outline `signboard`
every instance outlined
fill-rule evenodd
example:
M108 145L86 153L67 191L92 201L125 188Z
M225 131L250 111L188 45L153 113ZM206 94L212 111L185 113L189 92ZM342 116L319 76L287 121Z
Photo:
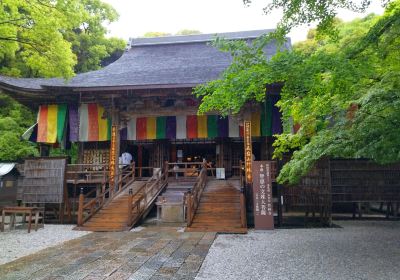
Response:
M252 149L251 128L251 122L249 121L244 121L244 148L245 168L245 178L246 184L251 184L252 182Z
M253 161L253 185L254 217L255 229L266 230L270 230L274 229L273 206L272 187L271 168L272 162L266 161Z
M109 174L110 186L114 186L114 181L116 169L117 145L117 127L116 125L112 125L111 130L111 139L109 163Z

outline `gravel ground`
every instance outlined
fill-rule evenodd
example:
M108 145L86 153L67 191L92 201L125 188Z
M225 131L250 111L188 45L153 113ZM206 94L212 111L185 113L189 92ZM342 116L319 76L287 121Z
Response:
M71 230L75 225L45 225L45 227L38 229L37 233L34 229L28 234L26 229L22 229L0 232L0 265L17 259L36 252L46 248L59 245L64 242L73 239L86 235L91 232Z
M334 223L340 227L334 228L308 229L281 229L273 231L252 231L246 235L219 235L212 246L196 278L197 280L214 279L321 279L400 279L400 222L380 221L341 221Z

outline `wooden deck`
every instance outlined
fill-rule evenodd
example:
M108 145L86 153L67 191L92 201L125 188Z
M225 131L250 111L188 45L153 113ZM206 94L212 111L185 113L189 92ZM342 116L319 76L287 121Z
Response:
M238 181L229 181L210 180L207 185L202 194L199 205L195 214L192 224L186 228L186 231L191 232L209 232L232 233L247 233L247 228L242 226L241 220L240 193Z

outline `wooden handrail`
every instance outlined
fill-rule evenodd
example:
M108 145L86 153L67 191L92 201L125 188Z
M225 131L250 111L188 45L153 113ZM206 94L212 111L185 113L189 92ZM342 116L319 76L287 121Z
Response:
M103 184L102 190L96 197L91 199L85 203L92 191L85 195L83 193L82 189L79 197L79 201L77 222L78 226L81 226L100 209L111 201L113 197L117 195L127 188L135 179L135 166L133 162L123 171L119 175L119 169L117 175L118 177L117 186L111 187L106 188L108 183L106 180ZM89 210L89 214L84 217L85 210ZM116 192L112 189L116 187L117 188Z
M167 183L168 178L167 174L163 170L165 169L160 169L157 173L152 176L143 186L134 191L130 191L128 199L128 214L127 227L130 228L138 221L149 205L151 205L163 188ZM133 201L133 197L138 195L141 194L139 198Z
M247 228L246 205L246 200L244 192L244 187L241 187L240 194L240 213L241 227L243 228Z
M194 216L200 201L201 197L201 195L207 183L207 165L203 162L202 168L194 186L192 189L186 196L187 217L186 218L188 228L192 224Z

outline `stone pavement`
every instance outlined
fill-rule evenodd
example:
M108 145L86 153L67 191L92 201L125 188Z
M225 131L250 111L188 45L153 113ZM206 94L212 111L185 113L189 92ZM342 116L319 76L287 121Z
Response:
M44 279L48 280L71 279L99 280L106 279L194 279L215 237L215 233L196 233L178 232L178 227L146 226L143 230L135 232L93 233L64 243L60 246L48 248L39 252L0 266L0 280L13 279L17 280L28 279Z

